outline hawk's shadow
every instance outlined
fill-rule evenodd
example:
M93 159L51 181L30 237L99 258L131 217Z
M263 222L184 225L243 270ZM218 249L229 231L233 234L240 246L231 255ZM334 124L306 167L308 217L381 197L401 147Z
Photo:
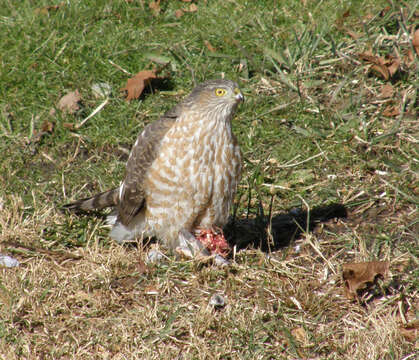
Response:
M330 204L330 205L315 207L308 212L300 208L295 208L285 213L272 216L271 225L269 217L263 215L259 215L255 218L249 219L230 219L228 223L224 228L224 234L230 246L237 246L237 249L242 249L250 247L259 248L265 252L274 251L287 246L305 231L312 231L316 225L334 218L345 218L348 212L343 204Z

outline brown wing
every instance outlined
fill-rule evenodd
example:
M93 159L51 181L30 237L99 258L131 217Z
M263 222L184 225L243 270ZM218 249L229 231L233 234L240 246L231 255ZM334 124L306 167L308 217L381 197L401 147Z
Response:
M166 133L176 120L180 113L182 108L181 103L167 112L158 120L148 125L138 137L136 143L133 147L126 166L126 175L120 191L120 199L118 205L118 220L124 225L128 225L134 216L143 208L145 192L143 188L143 183L148 170L155 159L159 151L161 141Z

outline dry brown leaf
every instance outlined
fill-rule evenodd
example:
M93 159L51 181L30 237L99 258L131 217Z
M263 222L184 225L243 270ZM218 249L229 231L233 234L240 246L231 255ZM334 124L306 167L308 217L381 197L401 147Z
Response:
M381 87L381 97L386 98L391 98L393 96L394 92L393 86L390 84L386 84Z
M419 27L414 33L412 37L412 44L415 50L417 55L419 56Z
M209 51L214 53L215 51L216 53L216 49L212 46L210 42L206 40L204 40L204 43L207 48Z
M390 6L386 6L384 9L379 12L379 16L382 17L384 17L391 9L391 7Z
M183 9L184 12L188 12L192 13L197 11L198 9L197 5L193 3L191 3L188 8Z
M79 103L81 99L81 95L77 89L76 90L67 94L61 98L57 105L58 109L59 109L64 112L69 112L67 113L73 114L80 109L80 107Z
M398 57L394 57L392 56L387 59L386 60L386 64L390 77L391 77L396 73L400 66L401 61Z
M383 116L388 117L394 117L399 115L400 113L400 111L398 107L394 105L390 105L392 106L387 106L384 110L382 114Z
M47 15L52 11L56 11L61 7L65 5L65 4L66 3L62 2L56 5L50 5L39 8L37 8L34 10L35 14L38 14Z
M149 270L148 266L145 263L141 258L139 258L136 267L139 274L144 274L148 272Z
M181 18L184 14L184 12L180 9L179 9L175 11L175 16L177 19Z
M405 52L404 63L405 63L409 66L413 63L414 59L414 55L411 49L409 49Z
M371 66L371 70L373 70L377 75L381 75L383 79L388 80L390 76L389 72L386 66L382 64L374 64Z
M367 62L372 64L370 69L372 70L386 80L393 76L397 71L400 65L400 59L396 57L392 56L388 56L387 58L375 56L370 51L366 51L368 52L358 54L361 59Z
M389 269L389 261L373 261L371 262L353 263L349 263L343 264L342 269L342 273L344 282L345 290L345 294L348 299L353 299L357 297L357 290L362 289L368 283L372 283L379 276L386 277Z
M414 320L399 328L399 330L402 336L407 340L411 342L416 342L419 337L419 320Z
M47 120L44 120L41 126L41 131L44 132L52 133L54 127L54 123L51 122Z
M133 99L138 99L141 95L145 87L150 83L152 79L157 79L157 70L144 70L139 72L133 77L127 80L127 83L125 87L120 90L127 92L126 101L129 101Z
M64 124L63 122L63 127L68 129L70 130L74 130L75 126L73 123L71 123L65 122Z
M304 328L302 327L297 327L291 330L291 334L295 337L296 340L304 345L307 345L308 343L308 336Z
M154 16L160 15L159 14L161 10L160 5L160 0L156 0L149 3L149 7L152 11Z

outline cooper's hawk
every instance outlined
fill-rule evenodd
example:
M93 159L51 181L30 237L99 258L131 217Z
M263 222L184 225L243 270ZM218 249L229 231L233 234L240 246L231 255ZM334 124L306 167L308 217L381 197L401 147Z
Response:
M128 241L140 236L155 236L171 248L186 245L196 250L204 247L194 238L201 230L210 231L222 227L226 224L232 203L241 174L241 154L237 140L231 130L231 121L237 106L243 97L236 83L228 80L213 80L198 85L183 101L167 112L158 120L148 125L138 137L131 151L126 167L125 178L118 188L66 205L70 209L91 210L114 206L115 210L108 218L108 222L113 225L110 236L118 242Z

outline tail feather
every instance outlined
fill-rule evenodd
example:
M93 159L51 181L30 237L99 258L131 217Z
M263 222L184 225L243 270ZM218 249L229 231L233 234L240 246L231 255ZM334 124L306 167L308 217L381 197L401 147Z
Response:
M64 205L63 208L70 210L81 210L85 211L90 210L100 210L107 207L113 207L117 205L119 200L119 187L111 190L98 194L92 197L81 199L69 204Z

